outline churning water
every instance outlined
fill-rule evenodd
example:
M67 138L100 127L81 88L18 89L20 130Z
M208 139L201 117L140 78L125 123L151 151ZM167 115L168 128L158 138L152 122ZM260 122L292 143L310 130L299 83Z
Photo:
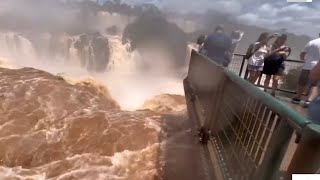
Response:
M79 59L79 54L73 45L79 37L62 37L60 42L72 45L66 46L68 50L63 49L55 57L48 55L44 39L40 51L25 37L12 33L2 33L0 37L0 89L0 179L37 180L47 179L58 180L85 179L122 179L138 180L157 179L166 179L166 177L179 177L179 168L188 171L184 164L176 169L172 169L180 159L186 159L183 155L190 151L195 151L190 144L194 144L191 124L187 121L185 103L183 95L182 79L162 70L154 69L153 73L142 71L139 67L139 63L143 58L136 52L129 52L127 45L122 45L120 37L108 36L110 56L108 65L103 72L90 72ZM189 162L196 166L189 170L195 170L202 167L196 165L197 159L189 158ZM185 179L199 177L185 173Z

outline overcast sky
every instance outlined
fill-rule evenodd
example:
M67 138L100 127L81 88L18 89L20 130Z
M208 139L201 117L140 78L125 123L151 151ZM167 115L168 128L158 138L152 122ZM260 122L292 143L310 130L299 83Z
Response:
M317 37L320 32L320 0L315 0L311 3L287 3L286 0L120 0L129 4L152 3L163 9L181 12L193 12L200 13L210 9L227 13L232 14L234 19L246 24L255 25L273 30L278 29L285 28L290 32L297 34L304 34L313 37ZM35 22L42 21L50 21L50 23L56 26L57 24L61 25L73 23L74 21L73 13L66 9L45 4L30 4L28 0L0 0L0 18L2 14L2 19L8 17L3 15L9 13L24 20L23 22L28 19ZM101 2L107 0L99 0Z
M122 2L126 2L130 4L152 3L162 8L183 12L200 12L209 9L213 9L219 11L227 12L234 15L234 18L243 23L254 25L270 29L274 29L287 28L288 31L298 34L304 34L313 37L317 37L320 32L320 0L315 0L311 3L287 3L286 0L122 0Z

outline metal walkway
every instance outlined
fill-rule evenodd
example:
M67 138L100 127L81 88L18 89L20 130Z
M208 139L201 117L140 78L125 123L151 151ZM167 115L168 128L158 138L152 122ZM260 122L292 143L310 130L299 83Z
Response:
M163 131L161 138L161 141L165 141L166 143L162 152L165 164L160 167L164 167L160 171L160 178L154 178L161 180L215 180L215 176L210 166L211 162L206 158L210 155L208 151L204 146L200 144L197 136L197 127L196 122L184 115L178 114L179 115L169 114L164 116L163 120L164 119L162 127Z

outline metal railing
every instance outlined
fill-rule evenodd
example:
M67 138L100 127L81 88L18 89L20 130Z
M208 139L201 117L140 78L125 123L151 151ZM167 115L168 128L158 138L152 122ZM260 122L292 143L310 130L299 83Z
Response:
M296 87L298 83L298 80L299 74L303 66L304 62L302 61L297 60L293 60L287 59L289 60L285 60L285 73L282 77L282 84L278 87L277 91L293 94L297 93L296 92ZM230 64L229 65L229 69L232 71L245 79L247 79L248 74L247 67L247 59L245 59L245 55L241 54L234 54L234 55ZM265 74L262 74L258 80L256 84L257 86L262 87L263 87L265 78ZM305 95L309 93L307 92L306 91Z
M196 119L200 128L199 134L201 142L207 144L212 156L213 168L218 164L218 168L214 168L217 179L240 180L264 180L279 179L280 165L287 161L288 166L285 170L284 179L291 179L291 173L316 173L320 166L320 126L313 124L302 116L289 108L279 101L270 96L229 70L222 67L216 64L212 61L194 51L193 50L191 57L188 75L184 81L184 85L189 115L191 119ZM301 137L296 150L292 148L293 138L297 134ZM290 154L294 154L291 161L284 158Z

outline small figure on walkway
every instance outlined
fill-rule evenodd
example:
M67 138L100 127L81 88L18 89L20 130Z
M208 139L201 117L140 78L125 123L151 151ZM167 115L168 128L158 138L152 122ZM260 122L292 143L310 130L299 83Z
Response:
M292 99L292 103L299 104L301 101L302 95L307 85L311 85L311 92L308 98L305 103L306 108L310 103L310 102L315 95L316 91L315 92L314 87L317 85L313 81L309 79L309 75L311 70L316 66L319 61L320 57L320 37L309 42L301 53L300 55L300 59L305 62L299 78L297 92L297 96Z
M198 52L200 52L202 50L203 46L204 43L207 38L207 37L208 36L203 34L199 36L197 40L198 48Z
M222 25L218 25L220 26L217 26L214 32L207 37L200 52L205 55L209 57L210 59L216 63L225 67L229 67L228 66L231 61L232 54L231 56L232 42L231 37L228 36L224 31L224 26Z
M232 41L231 54L233 55L237 48L238 43L240 42L244 34L244 32L239 30L234 30L236 31L232 31L231 36Z
M270 53L270 49L268 46L268 42L274 37L273 35L269 36L269 33L262 33L256 42L250 45L246 53L246 59L248 59L248 64L247 68L249 73L248 81L254 84L260 76L264 66L264 60L266 56Z
M281 34L281 36L277 38L273 45L271 47L271 51L275 53L271 53L266 57L264 61L264 65L262 73L266 75L266 78L264 82L264 91L266 92L268 87L270 83L271 77L272 79L272 89L271 96L275 96L276 89L278 88L278 84L280 79L284 72L285 66L284 62L290 54L291 53L291 49L290 48L286 46L287 35L283 34ZM278 51L274 51L280 48L282 50Z

